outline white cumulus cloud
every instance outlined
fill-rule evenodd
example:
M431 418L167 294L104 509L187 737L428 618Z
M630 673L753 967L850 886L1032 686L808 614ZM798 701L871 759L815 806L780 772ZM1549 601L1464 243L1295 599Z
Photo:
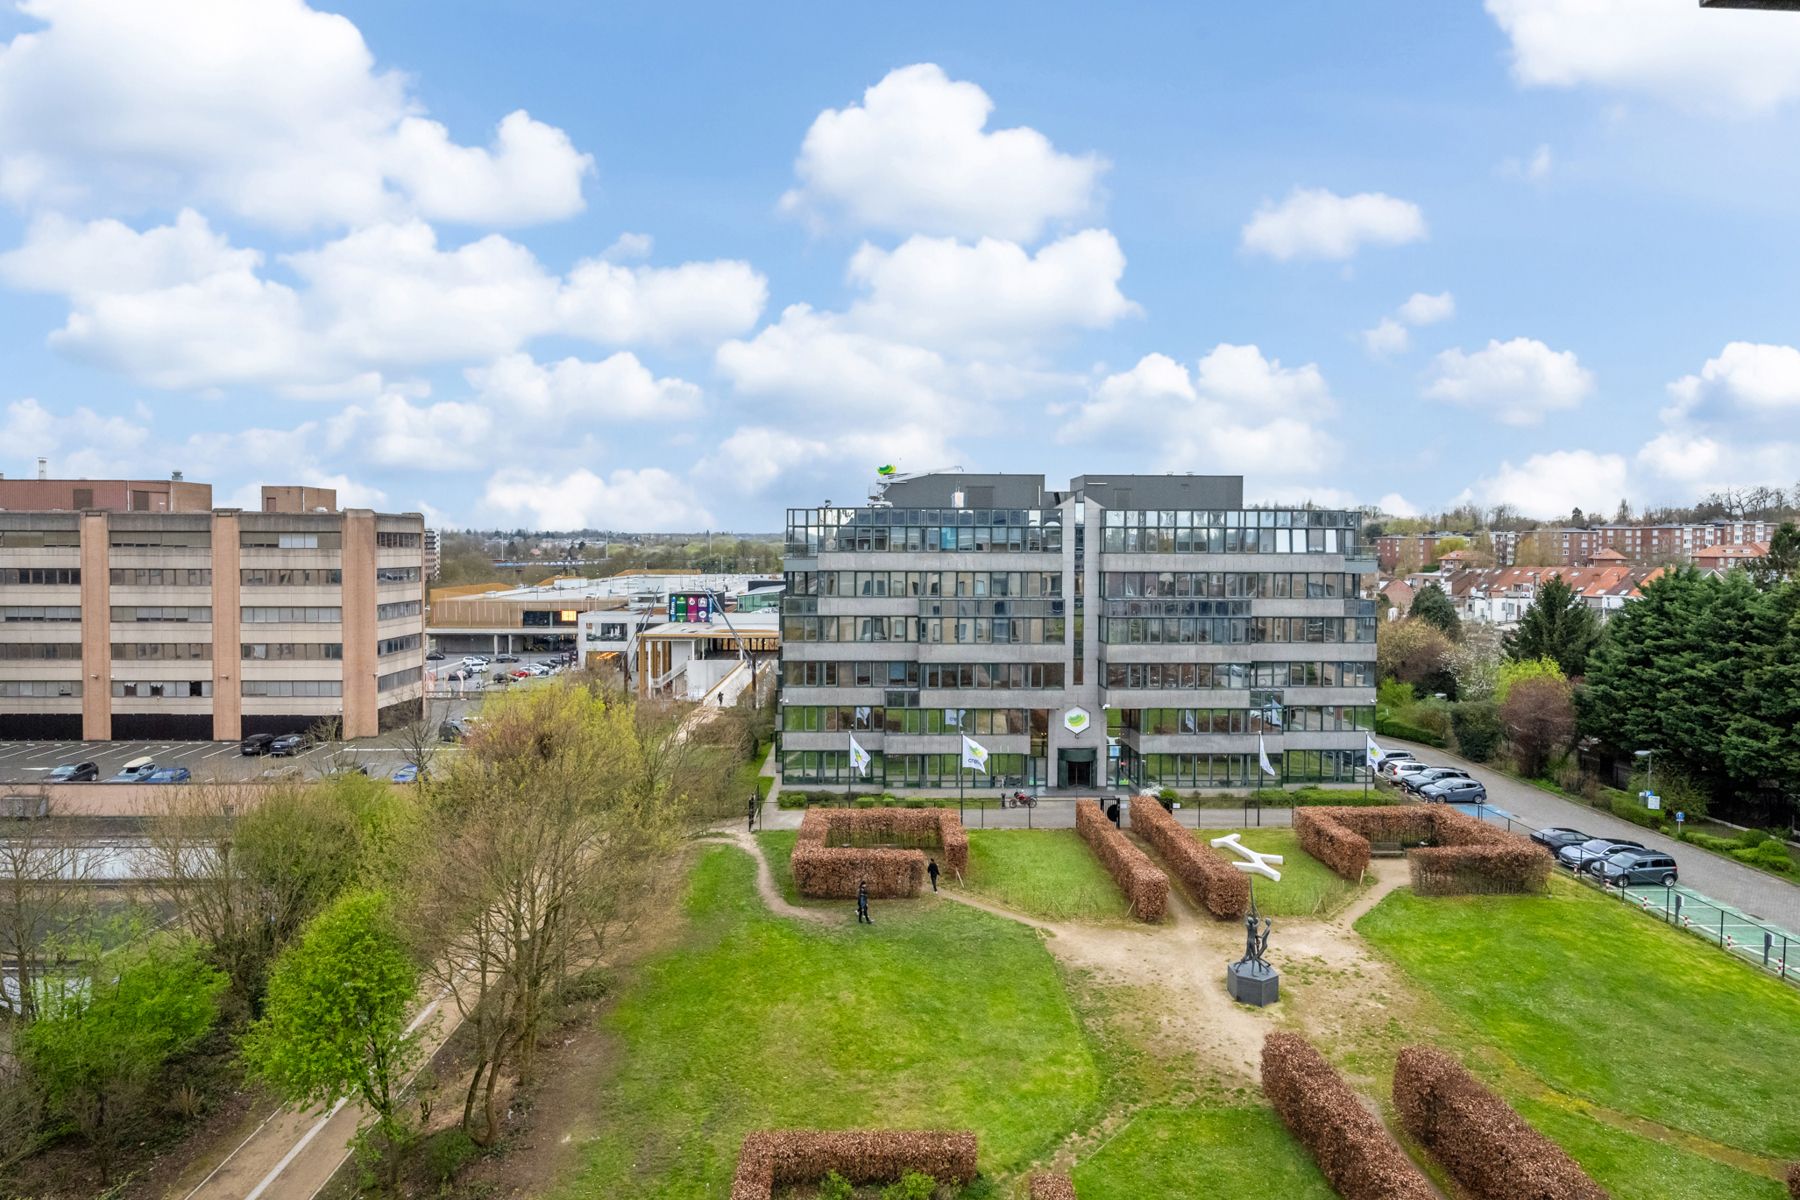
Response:
M1344 197L1325 189L1296 188L1279 204L1265 202L1242 229L1242 248L1283 261L1299 259L1348 260L1364 245L1399 245L1426 239L1428 229L1421 209L1414 203L1380 193L1362 193Z
M1478 480L1471 491L1484 505L1508 504L1529 517L1550 518L1567 515L1577 506L1589 511L1611 511L1620 496L1629 495L1627 462L1622 455L1576 450L1533 455L1517 466L1507 460L1491 475Z
M1098 207L1098 180L1107 165L1096 156L1060 153L1042 133L1027 127L986 130L994 102L977 84L951 80L936 64L924 63L896 69L864 92L861 104L822 111L806 134L794 168L800 182L781 199L784 210L841 220L856 227L972 238L991 236L1019 242L1033 242L1049 223L1077 220Z
M1548 413L1575 407L1594 390L1594 378L1571 351L1553 351L1541 341L1520 337L1503 343L1492 339L1485 348L1470 353L1454 348L1437 355L1425 393L1426 397L1485 412L1504 424L1529 425L1541 422Z
M1698 374L1685 376L1669 384L1669 392L1681 410L1722 403L1749 415L1772 415L1800 412L1800 349L1785 345L1733 342L1726 345L1718 356L1707 360Z
M503 524L551 530L590 528L633 532L697 530L712 527L713 517L696 499L689 482L661 468L620 469L603 476L583 467L559 476L523 468L505 468L489 478L480 504L487 515Z
M676 377L658 378L629 351L621 351L601 361L590 362L571 357L543 365L524 353L509 354L486 366L465 370L465 376L476 390L478 402L503 411L512 419L527 421L534 428L558 428L573 422L684 420L700 414L702 395L700 387Z
M1451 318L1455 313L1455 302L1453 294L1447 291L1439 294L1414 293L1398 309L1399 318L1413 326L1423 326L1438 323Z

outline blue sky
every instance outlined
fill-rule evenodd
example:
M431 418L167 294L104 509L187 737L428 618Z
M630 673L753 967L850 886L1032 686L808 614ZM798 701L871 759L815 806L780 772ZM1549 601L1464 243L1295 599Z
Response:
M1719 485L1800 484L1799 238L1800 14L1699 11L1693 0L1507 0L1206 6L862 5L299 4L293 0L28 0L0 15L0 471L157 477L177 468L239 504L262 482L337 483L345 502L424 511L451 525L775 529L784 507L860 497L875 468L1244 473L1250 496L1429 510L1466 499L1540 514L1690 500Z

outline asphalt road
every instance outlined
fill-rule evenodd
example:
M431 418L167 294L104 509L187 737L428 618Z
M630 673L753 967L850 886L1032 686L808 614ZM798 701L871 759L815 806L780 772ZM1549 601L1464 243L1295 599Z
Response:
M1555 826L1580 830L1598 837L1610 836L1633 841L1675 856L1681 884L1754 917L1800 933L1800 886L1633 824L1604 811L1572 802L1439 749L1383 738L1381 743L1409 749L1423 762L1464 767L1487 787L1490 803L1539 828Z

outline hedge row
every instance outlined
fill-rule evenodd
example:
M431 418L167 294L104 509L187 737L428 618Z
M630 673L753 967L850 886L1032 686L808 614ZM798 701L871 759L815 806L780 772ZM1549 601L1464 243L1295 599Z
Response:
M830 845L834 841L936 843L948 870L966 874L968 863L968 838L956 814L948 809L809 809L802 822L790 861L793 877L801 895L817 898L854 898L860 881L866 881L870 896L884 898L917 896L925 879L927 856L917 849L863 848Z
M1167 811L1157 799L1134 795L1130 801L1130 817L1132 828L1141 834L1155 847L1171 871L1213 916L1220 919L1240 918L1249 910L1250 884L1247 876L1234 868L1226 857L1198 840Z
M1408 853L1414 890L1425 895L1544 891L1553 863L1548 852L1526 839L1444 805L1409 805L1386 808L1331 807L1296 810L1292 825L1302 848L1346 879L1359 880L1368 867L1371 842L1426 843Z
M1800 1200L1800 1161L1790 1165L1787 1171L1786 1178L1787 1189L1792 1200Z
M1078 1200L1072 1180L1068 1175L1044 1173L1035 1173L1029 1177L1029 1187L1028 1200Z
M781 1130L750 1133L743 1142L729 1200L770 1200L776 1187L815 1183L834 1170L854 1185L897 1180L910 1170L928 1174L941 1183L972 1181L976 1173L977 1135L971 1131L866 1130L833 1132L806 1130Z
M1135 917L1146 922L1159 922L1166 913L1169 883L1166 875L1107 818L1096 801L1082 798L1076 802L1076 830L1089 845L1124 893Z
M1409 1046L1400 1051L1393 1080L1393 1099L1403 1127L1442 1165L1473 1200L1607 1200L1608 1193L1586 1175L1562 1149L1527 1124L1510 1106L1479 1082L1452 1057L1432 1047Z
M1430 729L1397 720L1382 717L1378 714L1375 722L1377 735L1415 742L1438 748L1445 748L1447 739Z
M1292 1033L1274 1032L1266 1037L1260 1062L1263 1090L1288 1129L1311 1152L1329 1183L1346 1200L1435 1200L1437 1193L1348 1085L1304 1038Z

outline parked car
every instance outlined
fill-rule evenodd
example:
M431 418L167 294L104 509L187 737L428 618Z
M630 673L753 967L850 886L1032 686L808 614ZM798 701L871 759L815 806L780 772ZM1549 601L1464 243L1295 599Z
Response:
M59 765L48 774L49 782L72 782L95 781L100 777L97 764L90 762Z
M460 659L460 665L465 668L473 670L479 670L489 665L489 660L483 657L470 655Z
M1402 767L1411 766L1415 768L1421 768L1426 765L1408 755L1403 758L1390 755L1383 758L1377 769L1378 776L1391 780L1395 778L1397 773Z
M1678 869L1674 858L1662 852L1646 849L1632 850L1617 850L1593 864L1592 872L1615 886L1646 884L1668 887L1678 882Z
M289 733L273 738L270 743L268 753L275 756L293 756L302 752L305 744L304 736L297 733Z
M1622 849L1643 849L1642 844L1626 840L1599 837L1574 845L1565 846L1556 852L1559 863L1573 871L1588 870L1595 863L1614 851Z
M516 663L520 661L517 655L510 653L502 653L494 656L493 663Z
M1420 773L1430 768L1426 764L1415 761L1403 761L1395 764L1387 773L1388 779L1397 786L1402 785L1404 778L1409 775Z
M466 669L455 669L448 672L445 676L446 681L455 682L465 681L474 677L474 671Z
M440 724L438 735L440 742L449 743L458 743L466 739L469 733L468 728L463 723L453 720L446 720Z
M1574 845L1591 840L1591 835L1575 829L1559 827L1550 827L1537 830L1530 834L1530 839L1550 850L1553 854L1565 847Z
M331 767L321 772L321 777L328 778L355 775L369 776L370 772L365 764L359 763L347 763Z
M408 762L395 770L390 777L393 783L414 783L418 781L420 774L419 764Z
M1430 767L1423 771L1415 772L1401 777L1400 781L1406 789L1417 792L1426 785L1452 778L1472 778L1465 769L1450 767Z
M1425 785L1418 793L1422 799L1430 802L1453 803L1485 803L1487 799L1486 787L1479 781L1465 777L1450 777Z
M143 782L147 777L158 769L154 759L148 756L143 756L131 760L124 764L120 771L106 781L109 782L134 783Z
M240 755L245 756L259 756L268 754L271 743L275 740L273 735L262 733L257 733L243 738L240 744Z
M425 657L427 661L440 661L446 657L441 650L431 649Z
M521 666L507 673L512 679L525 679L534 677L537 673L532 668Z
M177 766L160 768L153 771L145 777L144 782L154 784L172 784L189 782L192 777L190 768Z

